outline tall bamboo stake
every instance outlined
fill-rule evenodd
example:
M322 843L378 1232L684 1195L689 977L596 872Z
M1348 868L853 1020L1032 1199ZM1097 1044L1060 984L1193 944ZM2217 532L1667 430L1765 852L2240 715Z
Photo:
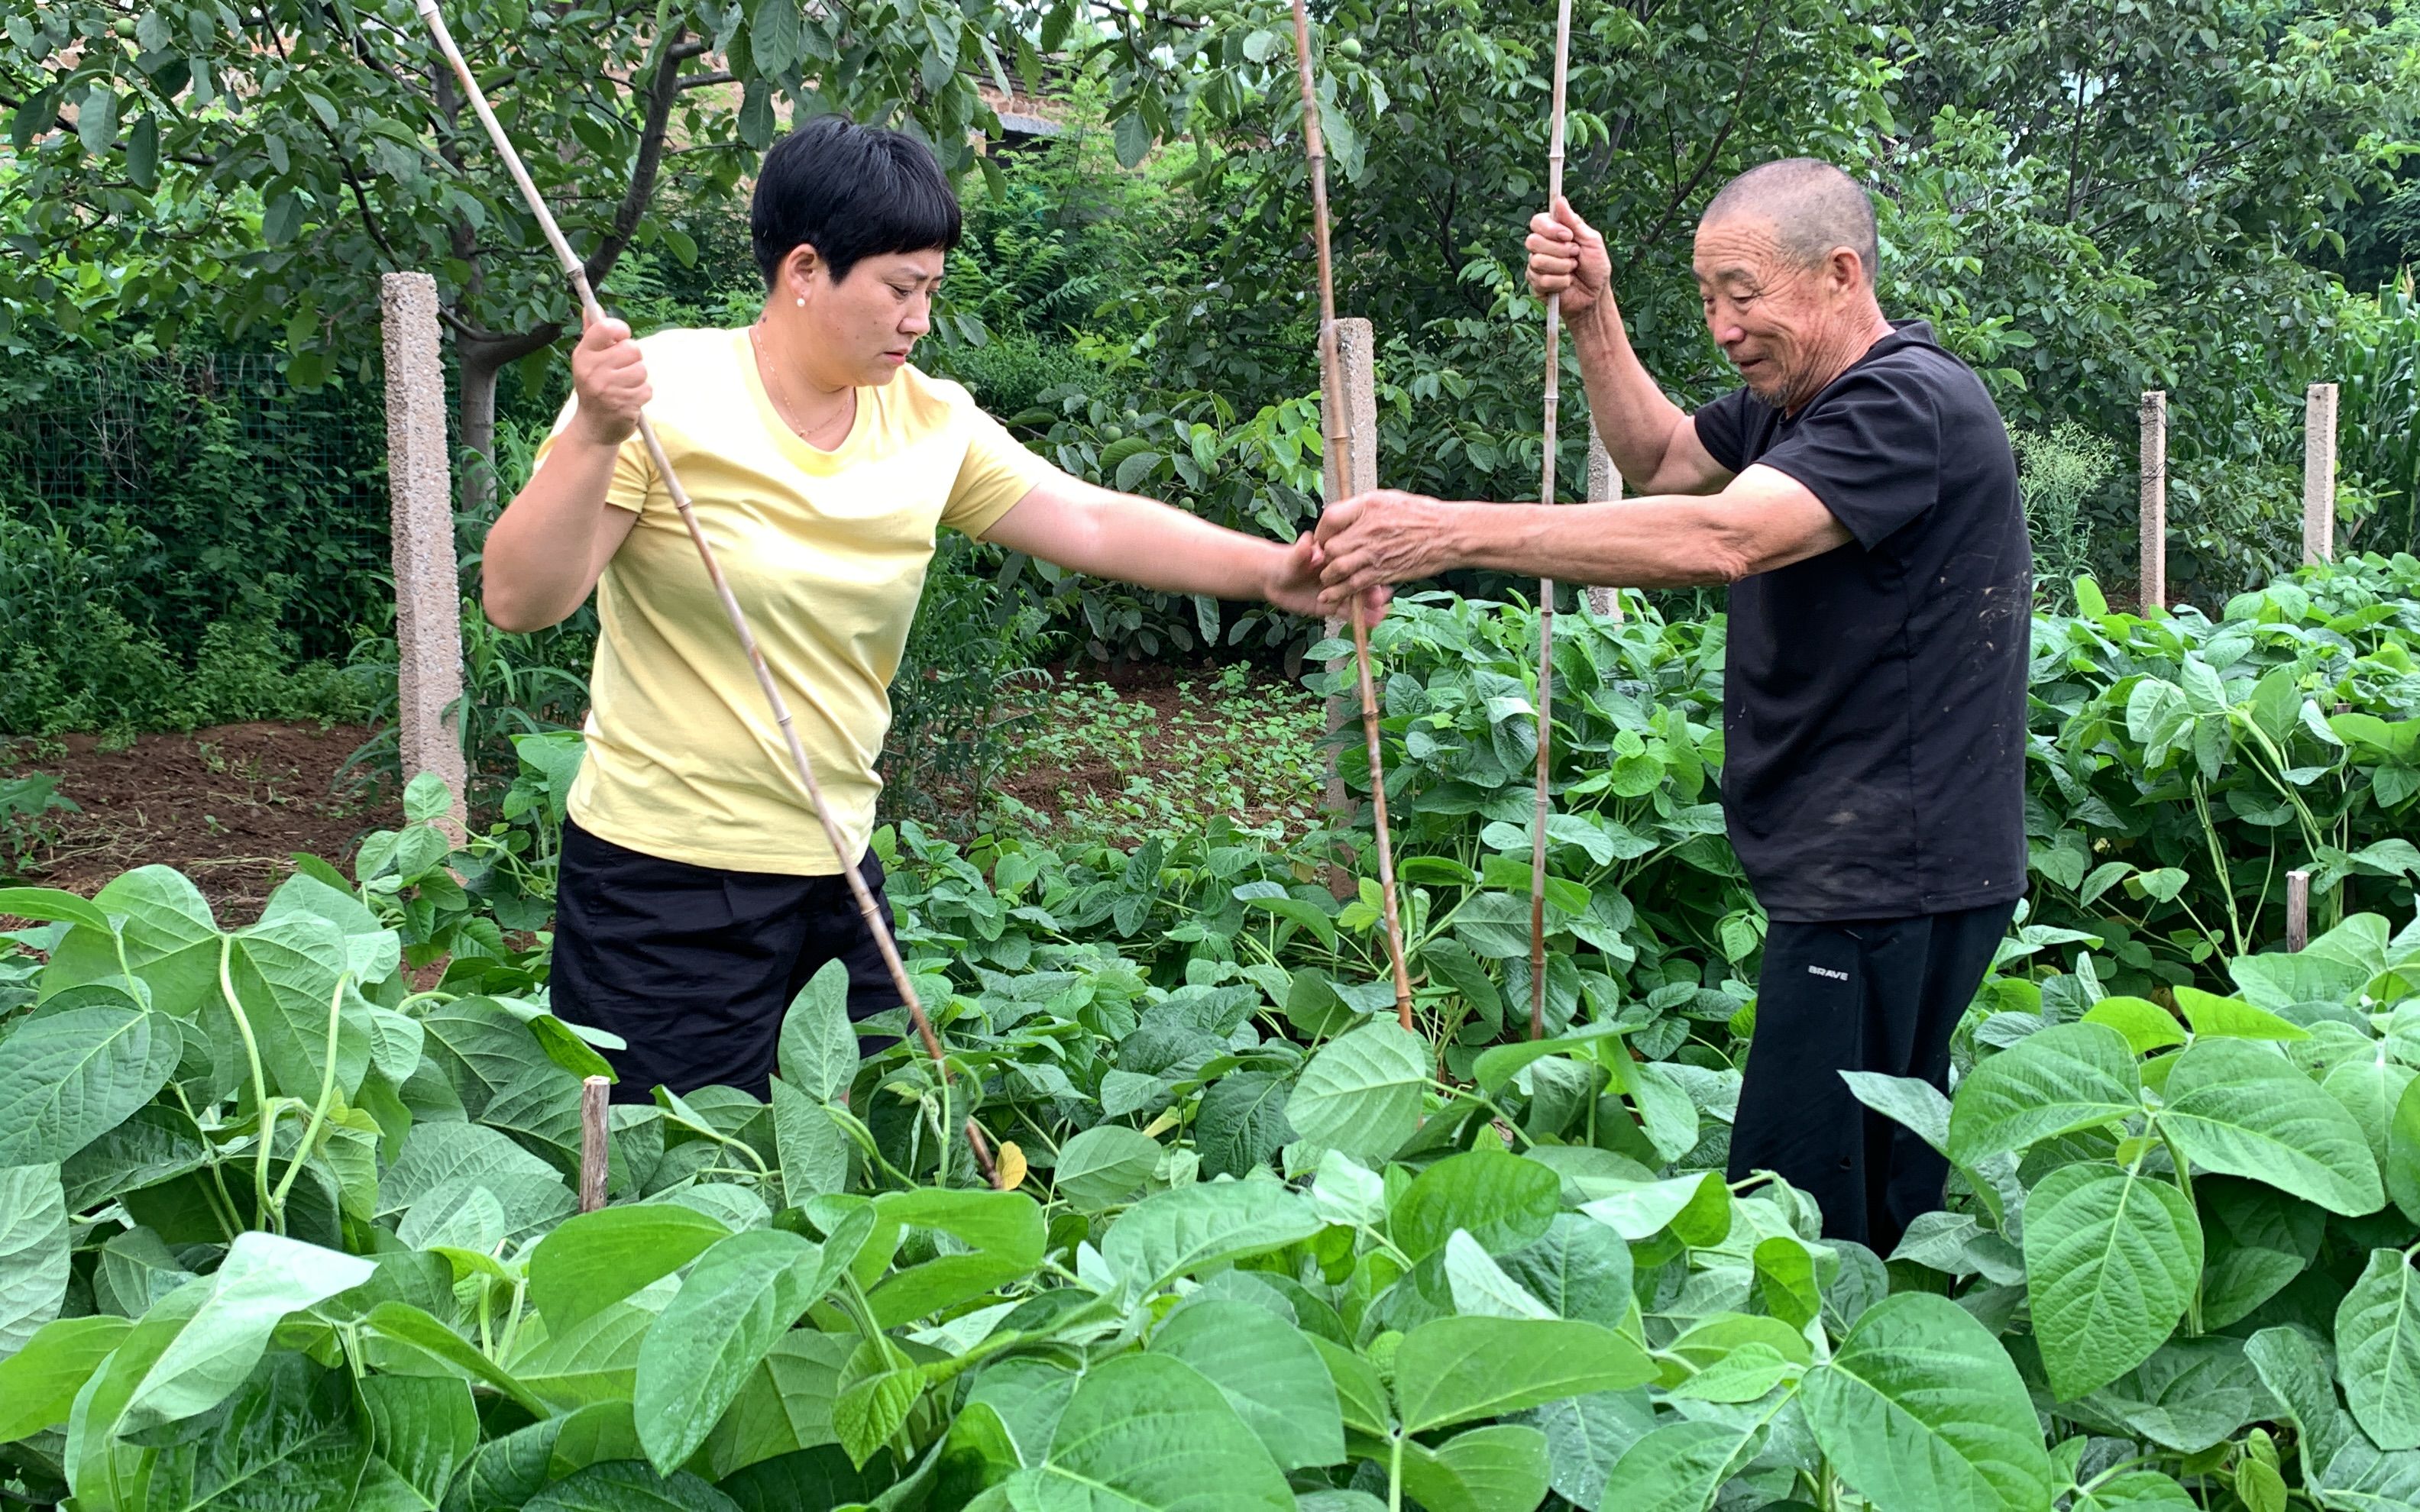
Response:
M824 800L787 706L713 551L694 516L691 503L644 409L637 428L652 464L671 498L783 734L794 770L837 859L846 856L845 840ZM572 252L450 34L435 0L417 0L417 10L462 85L468 99L564 270L589 324L607 318L578 256ZM944 1050L917 995L887 925L859 871L843 860L842 872L942 1084L953 1080ZM987 1181L998 1184L998 1171L988 1141L970 1114L963 1130L975 1161Z
M1540 655L1537 683L1535 802L1533 823L1531 950L1531 1039L1544 1036L1545 967L1544 897L1548 823L1553 673L1551 659L1554 612L1554 581L1542 577L1539 594ZM1550 294L1546 301L1541 503L1555 505L1559 389L1559 294ZM1561 194L1564 162L1565 107L1573 0L1559 0L1553 74L1547 208L1550 215Z
M1339 484L1353 477L1352 460L1356 440L1339 358L1333 286L1324 137L1315 89L1306 0L1292 0L1305 142L1312 197L1320 321L1319 346L1323 383L1324 443ZM1413 1028L1411 992L1402 935L1381 752L1379 721L1363 604L1357 593L1349 609L1356 656L1357 682L1371 780L1383 916L1401 1026Z

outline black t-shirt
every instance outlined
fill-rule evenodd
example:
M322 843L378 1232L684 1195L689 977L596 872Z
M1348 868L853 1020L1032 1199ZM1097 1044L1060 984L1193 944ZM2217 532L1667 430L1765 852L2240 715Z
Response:
M1976 373L1936 345L1927 322L1905 321L1790 417L1742 390L1696 412L1696 434L1715 461L1735 473L1760 462L1803 483L1854 537L1830 552L1738 581L1730 588L1722 790L1730 839L1769 917L1796 922L1867 919L1942 913L2015 899L2024 891L2024 778L2032 561L2010 445L2001 418Z

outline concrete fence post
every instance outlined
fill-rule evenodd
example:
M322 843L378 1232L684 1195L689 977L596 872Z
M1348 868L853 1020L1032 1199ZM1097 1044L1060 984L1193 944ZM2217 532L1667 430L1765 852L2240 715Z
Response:
M1323 484L1326 501L1334 503L1378 487L1378 442L1374 383L1374 333L1372 322L1361 317L1338 317L1337 343L1341 380L1353 445L1351 477L1340 476L1335 456L1325 459ZM1324 806L1332 825L1342 828L1350 825L1354 806L1338 767L1339 733L1359 724L1359 703L1348 682L1337 683L1326 702L1326 722L1328 734ZM1330 888L1340 898L1351 896L1358 884L1342 867L1330 868ZM1331 618L1325 623L1324 637L1333 640L1349 633L1345 620ZM1332 679L1350 669L1350 657L1330 657L1324 665Z
M2166 455L2166 392L2148 391L2142 393L2140 410L2140 608L2145 613L2166 605L2165 557L2167 462Z
M2313 383L2307 389L2304 500L2303 558L2304 564L2334 560L2335 548L2338 385L2332 383Z
M1623 495L1623 479L1612 463L1592 418L1589 422L1589 446L1586 477L1586 501L1591 502L1619 501ZM1586 591L1590 609L1598 615L1621 622L1623 616L1618 591L1610 586L1591 585Z
M464 832L467 771L456 705L462 692L458 569L455 551L445 381L441 353L436 285L428 273L406 272L383 275L381 297L398 662L398 717L403 778L431 771L445 781L454 795L453 825L458 844Z

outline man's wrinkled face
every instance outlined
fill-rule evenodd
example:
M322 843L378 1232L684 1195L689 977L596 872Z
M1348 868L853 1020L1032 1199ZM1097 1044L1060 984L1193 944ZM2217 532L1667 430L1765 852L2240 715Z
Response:
M1737 213L1700 225L1696 237L1693 264L1709 333L1737 368L1748 391L1766 403L1788 410L1812 397L1825 377L1822 349L1837 304L1824 266L1807 268L1780 240L1770 219Z

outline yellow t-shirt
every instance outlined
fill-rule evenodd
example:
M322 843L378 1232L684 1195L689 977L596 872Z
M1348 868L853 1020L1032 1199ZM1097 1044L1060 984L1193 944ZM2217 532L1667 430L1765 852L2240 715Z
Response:
M853 427L834 452L812 448L783 422L766 393L745 330L669 330L641 341L654 396L647 411L783 694L854 865L869 840L880 782L875 768L892 717L887 687L899 664L935 544L938 524L980 536L1054 468L1020 445L958 385L904 366L887 386L859 388ZM607 501L640 517L601 576L585 761L567 801L572 818L590 833L636 852L700 866L799 875L834 874L841 869L797 779L784 741L676 511L635 433L620 447Z

